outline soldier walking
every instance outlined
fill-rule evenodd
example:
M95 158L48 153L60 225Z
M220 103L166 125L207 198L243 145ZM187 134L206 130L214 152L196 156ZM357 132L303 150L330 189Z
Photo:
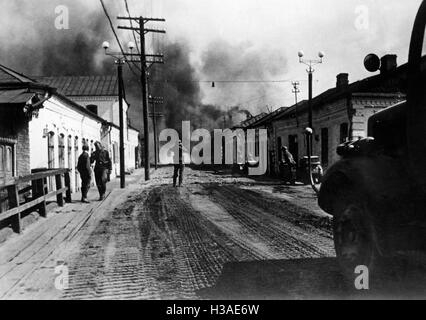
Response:
M109 154L109 152L105 150L100 142L96 142L95 145L96 150L91 157L91 163L96 162L94 171L95 173L95 179L98 189L100 197L99 199L100 201L104 200L106 191L106 186L108 178L111 173L112 169L112 163Z
M174 161L174 167L173 182L173 186L176 187L177 181L178 175L179 177L179 187L181 187L183 182L183 178L184 170L185 167L183 157L184 157L183 153L187 150L183 147L182 143L179 139L178 151L179 149L179 152L177 160L175 156Z
M85 144L82 149L83 149L83 153L79 156L78 160L77 169L80 175L81 179L81 187L82 197L81 202L84 203L90 203L87 198L88 192L90 188L91 178L91 166L89 152L89 147Z

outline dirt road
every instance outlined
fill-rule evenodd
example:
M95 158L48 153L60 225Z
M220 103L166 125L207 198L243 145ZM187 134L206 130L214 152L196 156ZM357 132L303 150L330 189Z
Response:
M103 218L76 252L67 258L70 275L70 288L64 292L63 299L191 299L204 297L201 291L215 286L226 264L247 261L262 261L273 266L280 259L294 259L331 257L334 253L330 228L323 217L317 217L307 210L286 200L261 190L256 186L255 190L247 189L251 181L241 181L237 178L187 170L185 187L173 188L169 184L170 169L165 168L159 171L150 185L130 195L126 202ZM243 189L238 183L243 183Z

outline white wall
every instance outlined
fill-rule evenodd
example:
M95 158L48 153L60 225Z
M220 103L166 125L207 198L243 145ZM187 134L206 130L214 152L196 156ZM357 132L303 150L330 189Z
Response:
M81 142L83 138L95 141L101 141L101 128L102 124L98 121L78 111L72 106L65 103L54 96L43 104L44 106L39 113L39 117L32 120L29 124L30 146L30 161L31 169L44 168L48 168L48 137L43 135L45 131L54 133L55 167L59 167L58 137L62 134L65 136L65 167L72 169L71 180L73 192L79 187L79 179L75 180L75 156L73 151L71 158L73 163L68 163L68 137L71 136L72 149L74 150L75 138L78 137L78 141L79 155L82 151Z

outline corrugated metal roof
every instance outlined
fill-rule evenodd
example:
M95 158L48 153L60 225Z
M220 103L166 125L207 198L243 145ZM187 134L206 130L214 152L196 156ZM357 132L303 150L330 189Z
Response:
M0 90L0 104L8 104L21 103L25 103L31 99L35 94L30 92L26 89L17 89L13 90Z
M110 76L71 76L49 77L34 77L37 81L55 88L64 95L71 97L80 96L118 96L118 84L116 76L108 75Z
M25 75L19 73L0 64L0 83L27 83L34 82L34 80L25 76Z

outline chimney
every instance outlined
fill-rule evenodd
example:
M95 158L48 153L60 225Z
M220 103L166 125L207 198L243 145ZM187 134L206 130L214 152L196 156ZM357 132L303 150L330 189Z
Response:
M348 77L349 77L348 73L341 73L339 74L338 74L336 78L337 78L336 87L337 89L341 89L345 88L349 85L349 81Z
M98 106L96 105L87 105L86 108L88 110L96 115L98 115Z
M393 71L396 70L397 66L397 55L391 54L390 54L383 56L381 59L381 65L380 70L381 74L385 74Z

